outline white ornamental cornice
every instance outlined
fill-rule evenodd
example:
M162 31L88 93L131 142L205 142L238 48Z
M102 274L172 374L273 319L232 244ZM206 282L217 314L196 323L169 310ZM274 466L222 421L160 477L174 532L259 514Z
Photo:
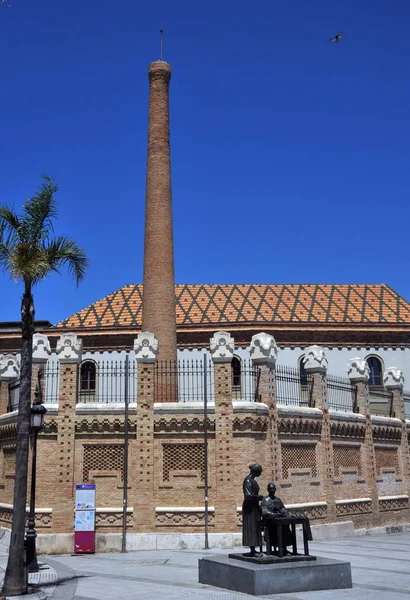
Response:
M388 389L402 389L404 385L404 378L402 370L396 367L392 366L386 368L384 372L383 383L384 381L384 386Z
M82 340L74 333L63 333L57 341L56 349L57 357L61 362L70 363L77 363L81 362L82 354Z
M212 359L214 363L230 363L232 360L234 352L234 339L228 332L222 331L217 331L210 340L210 348Z
M353 382L361 382L365 383L369 381L370 373L369 367L367 361L363 358L359 357L355 357L348 360L348 365L347 372L349 379Z
M153 333L147 331L139 333L137 337L134 341L134 348L136 355L136 361L139 363L155 363L157 358L159 348L159 344L158 340Z
M278 348L274 336L262 332L252 336L250 347L250 353L251 359L254 364L266 364L272 367L275 367L278 352Z
M12 355L0 355L0 380L8 381L12 381L18 379L20 375L20 362L17 356Z
M327 371L328 363L325 353L323 348L317 345L313 345L306 348L304 358L303 360L305 369L306 371L315 372L320 372L324 373Z
M33 336L33 340L32 349L33 347L32 355L33 363L45 363L49 358L51 354L51 349L48 337L46 335L39 333L35 333Z

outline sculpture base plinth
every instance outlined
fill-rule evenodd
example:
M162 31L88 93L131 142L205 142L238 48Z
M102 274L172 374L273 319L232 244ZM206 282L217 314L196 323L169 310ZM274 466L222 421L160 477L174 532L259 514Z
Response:
M270 555L264 554L261 556L251 556L246 554L240 553L232 553L227 556L233 559L240 560L256 564L276 564L282 562L290 562L311 561L315 561L317 557L308 555L301 555L301 554L285 556L281 558L275 555Z
M205 584L253 595L261 595L348 588L352 588L351 567L349 562L334 560L316 556L316 560L290 561L286 558L268 557L277 560L271 563L259 564L245 560L234 558L224 555L217 555L199 559L199 582Z

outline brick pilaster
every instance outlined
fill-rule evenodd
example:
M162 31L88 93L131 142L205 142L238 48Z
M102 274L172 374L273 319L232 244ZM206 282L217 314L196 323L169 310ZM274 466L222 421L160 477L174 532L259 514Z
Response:
M365 413L366 417L365 436L363 454L365 479L369 497L371 498L372 502L373 525L376 526L381 523L376 475L376 459L373 435L373 428L369 404L367 401Z
M215 531L236 531L236 502L237 494L234 488L234 452L232 431L233 427L232 385L231 361L223 363L214 363L215 396L215 484L216 488L215 495Z
M56 491L58 495L53 510L53 529L57 532L67 532L72 531L74 503L74 490L75 482L73 478L74 474L75 449L75 413L77 400L79 364L61 362L60 367L59 400L58 429L57 441L58 445L58 455L53 459L57 464Z
M368 410L369 400L368 379L356 380L351 379L351 383L356 386L356 403L357 409L360 414L366 415Z
M281 447L279 443L278 428L278 412L276 400L276 386L275 375L276 359L278 351L274 337L268 334L260 333L252 337L250 352L252 362L254 369L259 369L260 373L259 386L260 401L268 406L268 425L264 447L265 451L261 463L263 467L263 475L264 481L269 481L279 482L281 471Z
M368 382L369 380L369 368L365 359L361 357L354 357L348 361L348 366L347 373L352 385L356 386L356 403L359 413L366 417L365 426L365 437L362 452L362 458L364 475L368 494L372 501L373 521L376 525L380 523L380 516L377 485L376 478L376 462L373 435L373 429L370 411Z
M155 364L138 362L137 387L137 438L134 446L135 450L135 457L133 461L133 470L130 474L130 480L132 477L133 501L136 529L137 533L147 533L155 531L155 505L154 482L155 455L154 438L154 378Z
M214 471L215 491L213 495L215 506L215 531L236 531L237 490L235 490L233 428L232 383L232 361L234 349L234 340L228 332L219 331L210 339L210 346L212 358L214 365L215 411L215 458Z
M333 447L331 437L331 423L327 398L327 361L323 349L317 346L311 346L305 350L305 370L309 377L312 388L312 404L317 408L322 409L322 426L320 443L319 448L319 467L323 490L323 500L327 502L327 515L329 521L336 521L336 508L333 484L334 476L333 453Z
M75 447L75 425L76 407L78 395L79 367L82 355L82 343L75 334L62 334L57 343L57 354L60 364L59 389L59 407L57 421L58 425L57 444L57 455L51 458L55 467L55 502L53 508L53 530L57 533L73 531L75 490L75 484L80 482L74 481Z

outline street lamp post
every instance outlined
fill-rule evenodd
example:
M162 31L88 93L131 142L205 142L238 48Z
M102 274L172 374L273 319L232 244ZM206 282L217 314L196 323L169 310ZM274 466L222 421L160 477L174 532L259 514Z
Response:
M26 556L28 572L37 572L39 569L36 552L36 539L37 535L35 529L35 503L36 481L36 467L37 437L44 424L44 417L47 410L41 401L41 397L40 372L39 375L39 382L35 391L35 398L31 410L31 425L32 447L32 468L31 481L30 504L28 523L28 528L26 534Z

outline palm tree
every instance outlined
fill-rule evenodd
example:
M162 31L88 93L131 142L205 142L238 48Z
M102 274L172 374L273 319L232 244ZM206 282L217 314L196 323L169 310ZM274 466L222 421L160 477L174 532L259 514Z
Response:
M82 249L73 241L67 237L54 235L53 222L57 215L56 204L54 198L57 186L51 177L44 175L44 181L36 195L26 202L21 215L17 215L12 208L0 206L0 265L11 277L14 281L22 283L24 288L21 306L22 336L21 353L20 393L17 429L16 464L12 525L9 554L2 594L9 596L25 594L27 590L24 565L24 543L26 508L31 404L30 399L32 368L32 342L34 327L34 306L32 288L52 272L60 272L61 266L66 266L78 284L83 278L89 262Z

